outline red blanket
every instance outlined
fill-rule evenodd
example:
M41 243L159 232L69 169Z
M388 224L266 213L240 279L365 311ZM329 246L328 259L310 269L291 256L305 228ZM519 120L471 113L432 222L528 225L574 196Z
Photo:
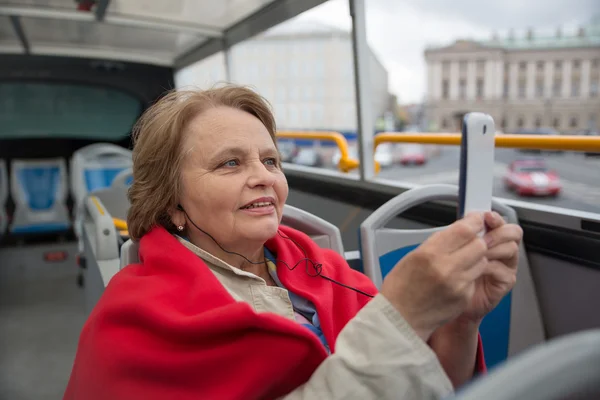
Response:
M164 229L157 226L140 240L140 264L130 265L114 276L83 328L70 380L63 400L89 400L218 399L270 399L282 396L308 380L317 367L328 354L315 334L293 321L270 313L255 313L249 304L234 301L202 260L182 245ZM278 266L278 277L288 289L310 300L315 304L324 334L333 353L337 336L346 323L369 301L368 297L319 277L308 275L303 263L293 270ZM323 264L322 274L368 293L375 294L376 289L368 278L350 268L342 257L330 250L320 248L304 234L282 226L279 231L293 239L306 251L308 258ZM290 241L277 236L265 245L291 267L304 257L302 251ZM481 347L478 358L478 370L485 369Z

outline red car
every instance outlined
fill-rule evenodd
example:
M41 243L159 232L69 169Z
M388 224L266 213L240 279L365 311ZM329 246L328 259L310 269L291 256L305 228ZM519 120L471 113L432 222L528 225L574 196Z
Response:
M418 165L422 165L426 163L427 159L423 145L410 143L411 144L406 144L401 147L400 163L403 165L408 165L413 164Z
M555 171L549 169L543 160L518 160L511 163L504 178L504 182L507 188L514 191L521 196L556 196L561 192L562 188L558 175Z

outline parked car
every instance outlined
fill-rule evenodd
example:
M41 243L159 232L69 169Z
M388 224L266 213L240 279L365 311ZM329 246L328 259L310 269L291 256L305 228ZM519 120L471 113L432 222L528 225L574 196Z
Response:
M416 143L410 143L406 144L403 144L400 150L400 163L403 165L424 165L427 161L427 156L423 145Z
M278 146L281 157L281 162L292 162L293 158L297 155L299 150L295 144L292 140L278 140Z
M292 159L292 163L300 165L315 167L323 167L323 159L316 148L300 148L297 153Z
M376 147L374 158L379 164L381 168L388 168L392 166L394 162L394 158L393 143L383 143ZM358 148L353 146L348 149L350 159L359 159L358 154ZM340 149L337 149L332 158L332 165L337 166L341 157Z
M504 183L508 190L514 191L521 196L556 196L562 191L562 186L557 171L550 170L543 159L526 159L524 160L516 160L510 164L504 178Z
M388 168L392 166L394 162L394 145L391 143L383 143L378 145L376 149L374 157L376 161L380 164L381 168Z

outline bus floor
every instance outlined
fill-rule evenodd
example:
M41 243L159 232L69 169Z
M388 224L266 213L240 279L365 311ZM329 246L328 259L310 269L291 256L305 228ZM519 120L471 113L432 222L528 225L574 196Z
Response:
M76 285L77 270L75 259L76 243L60 243L0 249L0 399L23 400L37 399L42 400L54 400L62 398L70 374L80 332L86 317L83 289ZM44 254L54 250L66 251L68 255L66 261L44 262Z

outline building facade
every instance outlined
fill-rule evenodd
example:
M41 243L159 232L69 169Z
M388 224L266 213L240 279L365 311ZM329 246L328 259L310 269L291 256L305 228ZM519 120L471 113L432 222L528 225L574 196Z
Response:
M600 22L598 18L573 35L563 35L559 30L554 37L538 37L531 31L523 38L518 39L513 36L502 39L497 38L484 42L460 40L447 47L430 48L425 51L427 67L427 118L431 128L443 131L456 131L459 126L459 119L465 112L478 111L490 114L496 122L497 131L512 132L522 129L553 128L562 133L577 133L587 129L596 130L600 127Z
M229 63L231 81L252 86L270 101L273 107L279 129L299 130L316 129L343 131L356 131L357 127L352 42L350 33L319 25L300 26L296 24L292 29L275 29L230 48ZM224 54L218 54L181 72L178 87L192 82L203 86L226 80ZM374 121L392 108L388 88L388 72L371 51L370 62L371 96Z

